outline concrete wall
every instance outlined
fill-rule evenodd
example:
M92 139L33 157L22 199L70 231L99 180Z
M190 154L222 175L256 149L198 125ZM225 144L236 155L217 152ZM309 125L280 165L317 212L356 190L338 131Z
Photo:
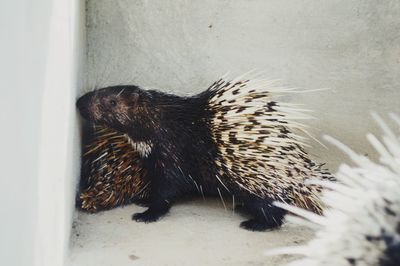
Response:
M371 151L362 137L367 131L378 132L368 112L374 110L384 114L389 111L400 112L399 102L400 98L400 2L396 0L379 1L365 0L354 1L340 0L321 1L317 0L210 0L199 1L171 0L148 1L140 0L88 0L88 42L89 86L123 83L131 83L175 92L181 94L198 92L204 89L217 77L229 71L234 75L254 69L264 70L266 77L283 80L283 84L306 89L332 88L328 91L297 95L289 100L306 104L307 108L314 109L317 120L308 122L313 126L313 134L318 137L323 133L336 137L365 154ZM312 152L330 162L338 161L336 151L327 151L314 143L315 148Z
M0 157L1 166L0 183L1 190L0 251L1 265L26 266L26 265L55 266L63 265L68 246L74 203L74 193L79 171L79 133L76 120L75 101L80 84L85 47L84 34L84 2L79 0L70 1L60 0L44 0L39 2L27 0L15 1L1 1L0 8L0 24L2 36L0 46L0 70L1 76L0 121L2 128L0 135L1 150Z

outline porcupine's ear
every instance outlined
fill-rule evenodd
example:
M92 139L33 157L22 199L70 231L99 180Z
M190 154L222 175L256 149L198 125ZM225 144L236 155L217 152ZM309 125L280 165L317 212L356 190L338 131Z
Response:
M134 98L133 104L134 102L134 104L138 103L146 105L144 104L146 104L153 99L153 97L151 93L145 90L144 90L137 92L135 92L131 93L136 95L132 96L132 98Z
M139 102L140 97L139 93L135 92L132 92L130 95L130 100L131 104L135 105L136 104Z

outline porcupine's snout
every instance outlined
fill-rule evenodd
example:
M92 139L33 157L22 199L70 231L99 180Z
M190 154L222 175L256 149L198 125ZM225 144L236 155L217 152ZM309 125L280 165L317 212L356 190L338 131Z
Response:
M79 111L83 118L90 121L95 122L94 120L98 119L95 115L99 113L98 106L96 106L96 102L94 92L91 92L86 94L79 98L76 104L77 107Z
M90 93L88 93L79 98L76 104L77 107L80 113L85 119L90 120L90 109L92 109L91 106L91 99L92 97Z

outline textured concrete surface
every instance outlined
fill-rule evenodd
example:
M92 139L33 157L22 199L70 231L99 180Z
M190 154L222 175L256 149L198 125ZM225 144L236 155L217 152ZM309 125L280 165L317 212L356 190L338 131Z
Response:
M282 84L307 89L331 88L327 91L299 94L286 99L291 102L302 103L309 109L315 110L316 120L308 121L313 135L319 138L322 133L331 135L350 145L358 152L369 154L371 149L362 136L367 132L379 132L368 114L372 109L382 114L389 111L400 112L400 75L400 2L396 0L381 1L365 0L350 1L342 0L321 1L317 0L210 0L198 1L170 0L146 1L118 0L90 0L87 5L88 55L88 72L87 87L91 88L114 84L130 83L180 94L191 94L207 88L215 79L229 71L234 76L255 69L265 71L265 77L282 80ZM238 224L243 218L224 211L218 201L205 202L183 203L173 208L169 216L157 223L147 225L130 222L130 215L141 208L133 206L93 215L77 214L70 256L72 265L281 265L289 258L265 258L261 252L270 248L307 240L311 235L307 229L294 226L285 226L282 230L263 233L247 232L238 228ZM347 160L333 148L325 149L314 142L310 152L321 162L325 162L334 170L340 161Z
M307 228L287 224L279 230L267 232L250 232L238 227L239 223L246 218L239 214L233 213L230 207L225 211L220 201L211 199L206 201L200 200L189 202L183 202L173 207L171 213L156 223L146 224L133 222L130 218L131 214L143 210L143 208L133 205L97 214L89 214L79 213L75 222L72 243L70 261L70 266L115 265L121 266L150 265L158 266L163 265L258 265L282 265L294 258L288 256L266 257L263 253L272 248L290 245L296 245L303 242L311 237L311 231Z

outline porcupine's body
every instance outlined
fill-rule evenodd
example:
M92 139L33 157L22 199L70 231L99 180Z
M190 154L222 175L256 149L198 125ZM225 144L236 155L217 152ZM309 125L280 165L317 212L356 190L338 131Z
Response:
M273 200L285 201L320 212L321 208L318 198L319 186L305 186L304 180L310 178L330 178L330 175L309 159L303 148L302 138L292 132L302 129L302 125L292 121L301 115L289 106L277 103L273 96L286 90L279 88L274 88L267 81L239 79L227 81L221 79L213 84L208 90L192 97L181 97L156 91L143 90L135 86L118 86L101 89L87 94L80 98L77 104L83 116L92 122L106 125L129 136L135 149L141 154L145 168L151 179L150 203L148 211L133 215L134 220L148 222L154 221L167 212L174 201L182 196L197 193L207 195L230 195L243 204L243 210L253 215L253 219L243 222L240 226L252 230L263 230L281 225L285 211L271 205Z
M370 133L366 136L379 155L379 163L374 162L363 155L357 153L338 141L326 136L326 139L340 148L348 155L354 164L352 166L345 164L341 165L337 174L338 183L325 182L321 184L327 188L322 198L328 208L322 216L316 216L312 213L280 203L274 203L312 222L313 227L317 227L315 238L305 245L298 247L290 247L269 252L275 254L296 254L305 256L289 264L293 266L317 266L321 265L334 266L400 266L400 136L399 131L395 132L378 116L374 114L375 118L379 123L385 134L380 140ZM400 117L395 115L390 115L400 128Z

